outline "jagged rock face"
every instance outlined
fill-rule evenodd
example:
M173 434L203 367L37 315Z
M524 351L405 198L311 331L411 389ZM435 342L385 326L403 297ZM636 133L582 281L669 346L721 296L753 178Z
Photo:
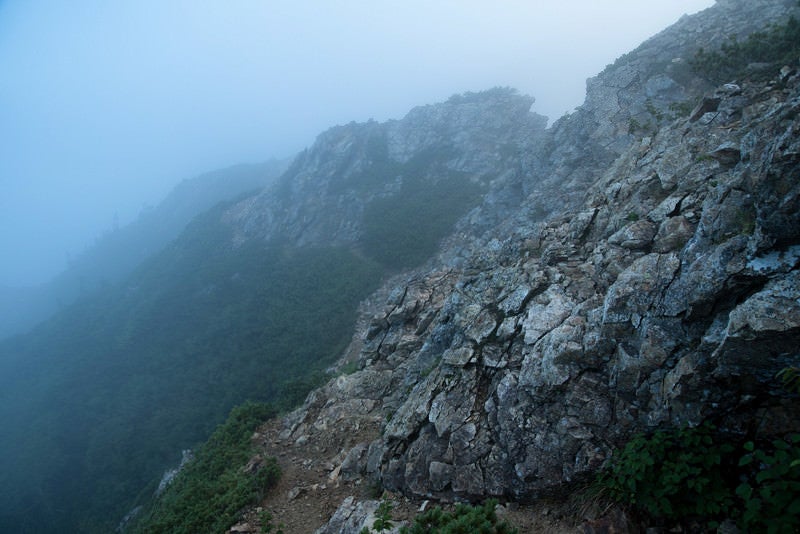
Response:
M229 210L225 218L235 231L235 241L239 242L249 239L282 239L293 245L350 244L357 242L362 232L362 219L365 207L374 199L395 196L405 180L418 179L433 182L456 173L464 180L483 185L518 170L516 155L540 139L546 125L546 118L529 111L534 99L507 89L498 88L478 93L456 96L444 103L416 108L401 120L384 123L372 122L335 127L320 135L313 146L299 155L276 186L241 202Z
M791 411L781 409L775 373L800 361L800 287L797 268L800 263L800 136L800 89L796 73L785 86L759 86L720 96L719 108L694 122L679 122L628 150L592 189L582 209L539 225L533 234L520 233L498 243L493 261L500 266L483 271L484 259L464 272L438 310L413 305L374 335L421 347L402 357L396 369L413 388L370 449L382 460L371 473L389 487L420 496L470 499L492 494L526 498L561 487L596 469L630 432L662 424L685 425L712 419L730 429L743 430L768 403L772 408L763 424L787 431L799 422ZM720 146L737 146L740 155L736 163L714 157ZM365 353L379 362L398 358L394 352L365 346ZM440 363L425 377L418 372L433 357ZM426 326L421 317L434 311L437 317Z
M597 170L580 169L593 163L582 157L563 162L563 175L596 176L578 201L571 199L566 210L548 218L526 207L526 198L509 220L490 228L465 222L463 228L481 228L469 244L450 242L437 270L415 274L390 294L363 329L359 343L362 371L328 385L324 392L326 414L349 399L371 399L370 409L360 402L358 417L382 422L380 438L359 447L342 473L379 479L385 487L414 496L447 499L479 499L494 495L524 500L560 490L594 471L634 432L663 425L693 425L709 419L728 430L742 432L756 421L764 432L795 430L800 422L774 375L788 365L800 365L800 75L792 70L771 84L727 84L708 96L695 112L627 145L612 162ZM306 408L294 413L287 435L304 432L326 416ZM543 144L567 135L558 123ZM716 6L723 15L743 3L726 2ZM543 202L558 190L540 185ZM767 2L762 7L785 9L785 2ZM497 209L491 195L482 209Z
M589 136L600 140L617 152L625 150L631 137L637 135L636 127L631 128L631 121L643 128L651 130L666 118L675 114L674 106L690 99L699 91L709 88L690 71L689 60L699 48L711 49L731 38L742 38L755 31L763 29L764 21L778 21L797 5L790 0L718 0L716 5L697 16L685 16L668 29L650 38L632 52L624 55L600 74L587 81L587 98L584 110L590 112L596 123Z
M647 40L634 50L620 58L598 75L587 80L586 103L560 119L549 129L548 135L519 154L518 163L520 170L513 178L492 189L484 205L460 225L459 232L482 237L470 244L460 243L449 250L450 256L460 258L478 253L498 234L505 235L521 224L578 208L585 199L586 192L630 145L685 114L684 108L694 106L699 95L714 88L692 72L689 61L700 48L713 49L733 37L741 38L764 27L769 22L780 21L799 11L795 0L725 0L696 15L683 17L672 26Z
M707 419L734 433L756 426L766 434L798 429L800 419L774 375L788 365L800 365L800 83L797 70L784 71L772 84L730 83L709 91L701 102L700 81L680 78L679 62L695 47L728 35L746 33L797 9L796 2L728 0L663 32L589 83L588 102L571 116L561 120L519 154L517 170L494 183L481 207L467 215L443 248L434 267L394 279L377 305L372 305L347 354L359 354L360 372L337 379L310 396L305 406L286 419L283 440L324 439L324 429L351 427L351 434L376 436L339 452L342 477L379 480L385 488L421 498L477 500L492 496L523 500L562 490L594 473L632 433L660 426L696 425ZM660 118L645 132L629 128L629 118L691 96L701 103L678 118ZM401 160L403 151L395 147L389 151Z

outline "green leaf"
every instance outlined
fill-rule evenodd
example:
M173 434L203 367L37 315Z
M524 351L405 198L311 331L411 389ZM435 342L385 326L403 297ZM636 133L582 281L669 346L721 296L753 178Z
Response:
M742 483L737 487L736 492L737 495L746 501L749 501L752 496L753 490L751 486L746 483Z
M660 508L665 516L671 516L673 512L673 509L670 501L666 498L662 498L659 503L660 507Z
M791 447L783 440L773 440L773 445L777 450L784 451L788 450Z

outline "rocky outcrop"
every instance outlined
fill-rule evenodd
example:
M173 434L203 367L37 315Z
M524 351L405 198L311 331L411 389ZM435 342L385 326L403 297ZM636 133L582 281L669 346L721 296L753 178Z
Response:
M490 181L506 180L518 170L517 154L526 148L535 144L544 132L546 118L529 111L534 100L509 89L497 88L486 91L455 96L443 103L415 108L400 120L383 123L372 122L334 127L320 135L312 147L301 153L275 187L244 200L230 209L224 218L235 232L234 242L240 243L248 239L283 240L295 246L327 244L350 245L358 242L363 233L364 208L376 199L397 197L405 182L412 180L433 183L453 175L464 181L488 187Z
M317 530L315 534L338 534L344 532L361 532L363 528L369 529L375 521L376 518L375 513L379 505L378 501L371 500L367 501L357 501L352 497L347 497L342 503L326 525ZM388 534L393 534L399 531L399 528L389 530Z
M800 11L793 0L725 0L696 15L683 17L673 25L647 40L634 50L618 59L598 75L587 80L586 102L574 111L557 120L544 138L518 154L519 173L491 190L484 205L460 225L459 232L483 236L480 240L449 247L451 254L471 256L487 245L496 234L504 235L530 220L539 220L569 210L576 210L585 199L586 192L632 144L683 117L695 106L702 95L715 89L707 80L692 71L689 61L700 48L711 50L732 38L740 38Z
M662 32L588 82L586 104L544 131L542 119L529 113L530 100L505 90L455 97L446 103L416 109L400 122L335 127L297 160L278 190L241 202L226 214L239 239L284 237L297 244L320 242L358 243L365 204L396 192L417 162L428 181L451 171L487 186L483 202L462 218L435 258L416 271L396 276L363 305L357 331L344 357L359 370L333 380L309 396L304 406L285 418L277 442L299 450L317 442L330 451L331 480L371 484L418 499L477 501L492 496L521 502L563 492L594 474L633 433L648 429L713 422L726 431L742 434L755 427L768 434L800 429L796 406L774 375L800 363L800 79L796 68L785 69L770 83L735 81L714 88L690 72L686 61L696 50L750 32L799 10L792 0L727 0ZM358 531L378 503L348 499L325 531ZM330 215L319 215L321 205L331 208Z
M404 338L406 347L422 346L401 357L393 371L413 386L407 399L393 412L380 438L370 445L371 456L381 459L365 467L366 475L380 478L387 487L423 497L475 499L493 495L525 500L561 488L600 467L612 449L634 431L661 425L693 425L708 419L734 431L744 431L767 404L772 408L762 425L786 431L797 427L796 416L784 404L775 376L782 368L800 363L798 259L800 236L797 230L800 197L797 108L800 96L796 73L784 85L744 87L740 94L723 98L714 118L680 122L630 148L591 190L581 209L507 238L463 270L433 321L422 330L421 315L433 309L424 307L371 335ZM738 146L742 156L735 165L712 157L721 145ZM396 352L366 348L363 356L390 364ZM424 377L416 370L437 357L439 363Z
M757 422L765 433L798 429L798 416L774 375L787 366L800 364L800 141L800 77L795 69L784 70L772 83L733 83L711 90L693 113L654 122L646 133L624 126L640 107L666 108L671 101L692 96L693 84L669 77L679 71L658 63L685 56L695 33L709 39L745 31L796 8L788 2L725 2L698 16L684 19L590 82L586 106L558 123L523 157L515 177L497 184L481 207L465 218L442 252L436 267L396 280L381 305L372 306L354 350L362 370L328 384L286 420L285 439L300 439L317 427L326 428L337 410L372 423L376 438L343 452L342 475L377 480L386 488L420 498L476 500L494 496L522 501L561 491L597 470L631 433L660 426L694 425L709 420L732 432L743 432Z

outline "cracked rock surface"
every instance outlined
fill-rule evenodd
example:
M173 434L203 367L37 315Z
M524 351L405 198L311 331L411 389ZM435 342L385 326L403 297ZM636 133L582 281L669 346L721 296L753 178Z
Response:
M374 401L346 411L374 413L381 433L345 466L356 475L380 481L386 488L420 498L475 500L495 496L524 500L559 491L597 469L632 432L663 425L697 424L709 419L733 430L746 428L767 402L771 407L763 425L777 429L796 428L796 417L778 396L765 400L777 387L774 377L784 366L800 363L800 287L797 270L800 263L800 134L798 74L778 82L742 85L731 97L719 90L714 119L677 119L621 153L597 178L574 208L543 219L517 217L511 233L475 236L471 253L443 251L439 269L416 274L401 283L369 321L358 357L362 370L347 378L349 393L329 392L328 402L349 402L351 393ZM738 154L735 162L712 155L722 147ZM314 425L312 414L298 415Z

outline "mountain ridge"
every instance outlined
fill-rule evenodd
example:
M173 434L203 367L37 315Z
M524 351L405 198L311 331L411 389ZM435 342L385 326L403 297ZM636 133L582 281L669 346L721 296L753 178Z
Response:
M271 401L286 407L300 401L350 339L356 304L374 290L382 279L425 261L458 219L479 201L487 185L486 158L496 159L495 144L513 137L530 123L541 132L545 119L529 114L531 99L500 89L425 107L411 116L420 126L403 129L403 122L334 127L262 192L222 204L192 220L178 238L140 265L130 276L74 304L36 328L32 334L0 342L0 389L6 402L0 408L0 419L10 424L0 429L0 455L8 465L0 474L6 493L0 494L0 529L13 530L32 520L39 531L108 531L130 509L150 498L146 487L171 465L169 458L207 436L228 410L245 400ZM468 140L441 146L448 135L436 130L454 117L462 117L459 129L469 125L474 134ZM417 143L405 162L389 158L390 139ZM36 519L18 512L24 508L37 510ZM476 146L475 139L484 139L486 146Z
M148 257L156 253L179 234L192 218L218 203L266 186L282 172L287 162L274 160L260 164L243 164L213 171L182 181L157 205L146 209L131 223L111 230L96 239L94 244L70 260L65 270L49 281L36 286L19 288L0 288L0 339L26 332L45 319L77 300L123 279Z
M267 456L277 456L287 479L230 532L255 532L264 526L264 509L295 531L352 532L371 526L378 504L368 488L382 488L411 515L420 500L479 502L488 497L523 503L568 492L591 477L635 431L713 421L739 436L758 420L769 435L799 428L793 399L774 380L775 372L798 363L798 251L797 106L800 81L795 64L763 82L714 85L686 69L694 51L798 13L797 2L727 0L662 32L588 82L586 104L545 129L545 119L529 112L532 99L503 88L455 96L446 102L416 108L400 121L343 125L324 132L269 189L216 208L195 220L179 239L92 307L77 305L38 331L56 333L57 346L0 344L0 364L21 363L0 373L6 421L19 422L30 414L37 436L0 426L0 444L31 443L11 478L4 469L0 526L52 520L51 529L108 531L125 512L149 499L147 482L169 454L185 447L242 396L255 395L261 400L300 400L315 382L299 374L335 364L340 374L306 396L302 407L260 428L251 441L259 448L241 472L253 473ZM26 389L47 393L31 402L37 409L55 405L55 414L15 412L7 406ZM37 360L48 370L89 369L88 376L41 376L24 365ZM21 505L43 512L34 518L12 516ZM113 502L89 498L80 502L84 491L119 498ZM77 499L71 516L52 504ZM111 373L113 387L93 388L101 376ZM57 493L65 479L76 485L68 496ZM13 447L0 457L16 459ZM87 351L86 340L103 345Z
M797 363L797 264L797 119L798 76L795 65L768 83L728 84L715 88L701 79L691 79L691 92L683 93L677 81L651 83L654 77L639 79L625 65L638 60L636 51L590 83L585 107L553 124L543 144L530 150L527 171L488 195L487 200L458 224L458 237L449 238L437 261L382 290L385 297L365 315L347 357L357 354L360 372L333 380L286 419L274 438L285 447L307 450L335 428L342 429L340 448L311 458L338 483L360 479L413 499L476 500L491 496L523 501L566 491L598 469L634 430L712 421L741 436L758 420L765 433L777 434L798 429L791 401L775 382L776 372ZM714 27L709 43L722 36L743 35L797 12L796 2L730 2L685 19L637 49L645 58L651 46L694 28ZM318 532L357 532L374 518L377 500L350 498ZM514 204L510 191L527 192L517 214L507 222L492 213ZM372 428L372 438L355 444L345 436ZM686 95L697 97L696 108L673 109ZM650 116L650 128L631 127L636 114ZM600 79L609 87L623 86L610 105ZM683 56L707 42L683 42ZM627 85L608 81L620 77L631 80Z

